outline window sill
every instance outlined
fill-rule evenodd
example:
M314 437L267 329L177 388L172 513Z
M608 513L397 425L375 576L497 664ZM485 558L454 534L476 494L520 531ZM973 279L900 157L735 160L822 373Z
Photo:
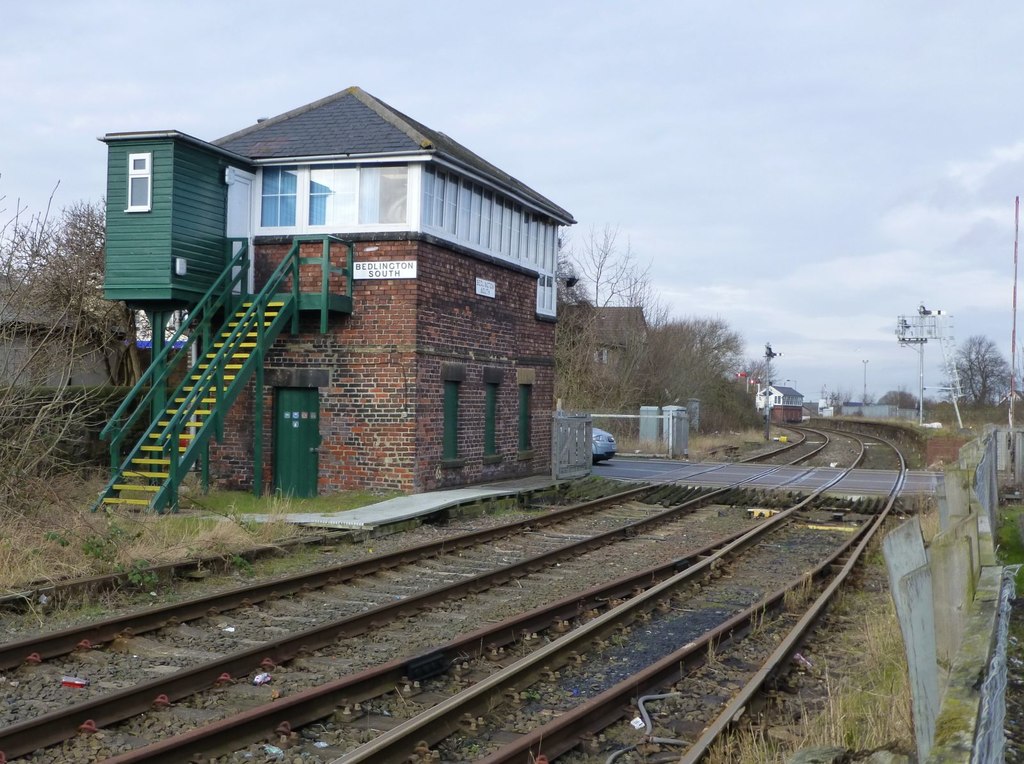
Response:
M441 467L445 469L455 469L464 467L466 463L466 459L458 458L456 459L443 459L441 462Z
M481 462L485 465L495 464L503 461L503 457L499 454L493 454L489 455L484 455Z
M534 449L519 451L517 457L518 461L523 461L533 459L535 454Z

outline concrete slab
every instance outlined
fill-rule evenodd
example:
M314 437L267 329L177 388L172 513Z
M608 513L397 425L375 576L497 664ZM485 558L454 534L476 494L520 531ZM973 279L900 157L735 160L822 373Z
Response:
M547 476L534 476L525 478L478 485L455 489L435 491L398 497L355 509L337 512L309 513L289 513L282 518L287 522L310 526L362 530L404 521L435 512L446 508L487 498L516 495L523 492L539 490L556 485L556 481ZM282 517L256 514L246 517L257 522L264 522Z

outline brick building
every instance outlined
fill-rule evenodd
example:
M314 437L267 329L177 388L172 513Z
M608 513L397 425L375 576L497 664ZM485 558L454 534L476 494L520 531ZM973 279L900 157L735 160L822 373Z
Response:
M424 490L547 472L550 468L554 362L555 280L558 227L574 223L568 212L441 133L429 129L355 87L209 143L174 131L109 134L107 295L148 311L158 336L176 309L196 316L188 332L192 364L182 386L149 401L139 392L137 406L151 411L154 422L134 450L127 439L120 468L152 486L180 482L180 472L196 463L215 485L305 495L355 488ZM166 348L151 380L184 355ZM108 490L108 503L129 501L127 491ZM201 302L214 290L222 301L207 309ZM154 507L174 505L174 486Z

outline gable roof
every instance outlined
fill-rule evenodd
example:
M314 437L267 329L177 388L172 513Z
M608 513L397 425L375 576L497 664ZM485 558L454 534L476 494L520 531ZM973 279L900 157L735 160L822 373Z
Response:
M432 154L498 182L538 206L560 222L570 224L576 222L570 213L452 139L419 123L357 87L350 87L335 94L269 119L264 120L212 142L218 147L256 160L281 160L320 157L393 155L398 154Z
M803 397L801 393L792 387L784 386L779 386L773 385L772 388L785 397Z
M645 338L647 331L646 317L641 306L608 306L596 307L586 301L575 303L560 304L559 310L567 323L574 319L582 326L589 326L593 331L600 347L623 347L635 341L637 337Z

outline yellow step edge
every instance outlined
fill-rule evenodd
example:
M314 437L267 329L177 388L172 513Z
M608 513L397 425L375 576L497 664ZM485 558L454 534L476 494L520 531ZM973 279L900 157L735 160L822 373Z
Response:
M126 491L139 492L154 493L160 490L161 486L147 485L119 484L114 484L113 489L120 491Z
M134 470L126 470L122 472L122 476L127 477L148 479L152 478L161 479L165 479L169 477L169 473L165 472L158 472Z
M259 344L256 342L243 342L241 343L235 343L237 347L242 348L256 348ZM213 347L219 348L224 347L225 343L221 342L213 343Z
M198 428L203 426L204 422L200 421L190 421L182 424L183 427L194 427ZM157 424L161 427L168 427L170 424L170 420L160 420ZM174 413L173 411L168 413Z
M163 453L165 450L165 446L161 445L144 445L140 447L140 451L153 452L158 452ZM179 447L178 452L183 453L186 449L182 447ZM166 463L169 464L169 460L165 460Z
M202 398L198 400L201 403L216 403L218 399L214 398ZM187 400L184 398L175 398L174 401L176 403L183 403Z
M226 375L222 378L226 381L232 381L236 378L234 375ZM214 399L201 399L200 403L201 402L206 403L212 403L217 401ZM199 380L201 377L201 375L192 375L191 379L195 380ZM186 400L183 398L179 399L175 399L175 402L183 402Z
M150 433L148 437L151 439L161 439L165 437L165 433ZM181 439L191 439L195 436L191 433L187 432L182 432L178 437Z
M134 464L143 465L147 464L156 465L169 465L171 460L164 458L133 458L130 463Z
M108 497L103 499L102 504L123 504L145 506L149 506L151 500L145 499L132 499L116 497Z

